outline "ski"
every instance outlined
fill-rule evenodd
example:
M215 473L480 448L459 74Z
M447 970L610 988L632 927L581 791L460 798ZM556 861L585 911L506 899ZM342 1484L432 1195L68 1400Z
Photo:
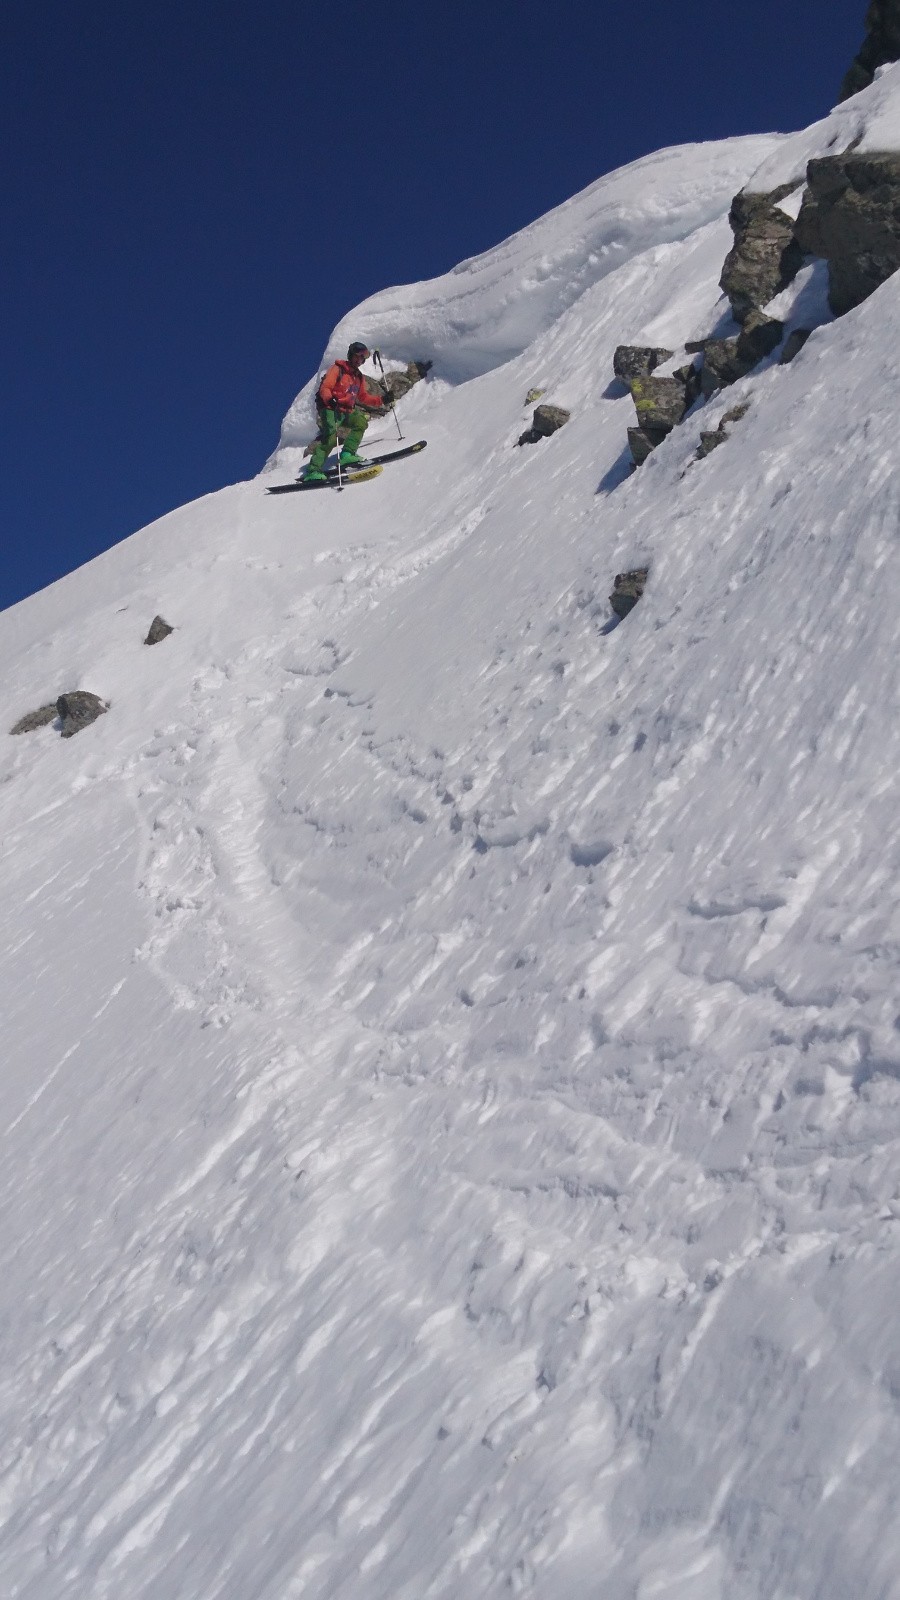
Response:
M366 459L366 467L385 464L418 453L426 447L427 441L423 440L405 448ZM337 467L333 466L325 469L327 476L337 476ZM342 468L342 473L363 469Z
M341 479L344 484L378 475L385 463L417 454L426 447L427 441L423 440L405 448L368 459L365 466L361 468L346 467L341 469ZM336 465L324 469L326 482L306 483L303 479L285 484L269 486L266 492L276 494L300 490L336 486L338 477L338 469Z
M280 485L268 486L267 493L274 494L303 490L308 491L325 488L339 490L351 484L369 480L378 476L383 470L382 465L370 464L363 469L342 469L340 481L336 472L327 474L324 478L309 482L302 480Z

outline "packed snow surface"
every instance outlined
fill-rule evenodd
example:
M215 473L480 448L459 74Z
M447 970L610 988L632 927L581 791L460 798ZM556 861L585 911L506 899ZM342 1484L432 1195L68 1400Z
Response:
M770 364L690 417L631 478L624 453L632 402L610 378L617 342L683 343L728 321L718 288L731 195L786 147L775 136L672 151L625 169L448 278L379 295L344 321L326 355L351 335L436 365L399 408L405 434L429 448L347 493L270 497L310 435L307 387L267 473L183 508L1 618L0 649L7 721L77 685L109 698L110 713L65 743L52 727L5 742L1 768L4 1023L0 1589L14 1600L473 1600L506 1594L572 1600L897 1600L896 1464L900 1453L900 1036L898 1032L897 402L900 367L900 281L815 333L791 367ZM531 386L574 413L553 439L516 450ZM649 564L647 594L617 628L605 603L616 571ZM713 457L695 462L697 437L741 397L751 409ZM140 642L156 610L177 630L152 650Z

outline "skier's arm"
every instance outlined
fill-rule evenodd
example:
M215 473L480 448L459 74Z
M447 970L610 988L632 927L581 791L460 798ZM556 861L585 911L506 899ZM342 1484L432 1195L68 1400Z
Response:
M366 408L376 411L389 408L392 398L389 394L385 396L378 392L369 391L367 379L363 378L362 389L359 397L360 401Z
M317 398L322 405L327 408L332 405L334 397L334 388L340 376L340 369L335 362L324 376L317 392Z

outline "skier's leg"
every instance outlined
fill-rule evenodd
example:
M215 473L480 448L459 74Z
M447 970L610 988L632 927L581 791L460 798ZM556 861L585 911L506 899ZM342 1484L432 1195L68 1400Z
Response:
M323 410L320 415L320 423L319 432L314 449L309 459L307 471L320 472L328 455L334 448L337 441L337 425L334 413L329 410Z
M369 418L367 411L357 406L349 416L349 429L341 454L341 461L347 464L351 464L360 459L357 454L358 449L368 424Z

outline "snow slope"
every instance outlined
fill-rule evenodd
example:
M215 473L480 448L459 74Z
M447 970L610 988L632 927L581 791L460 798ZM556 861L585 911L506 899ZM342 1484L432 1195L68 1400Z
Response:
M607 381L619 341L681 342L725 321L716 280L729 243L728 200L785 142L773 137L671 151L613 176L446 280L390 291L346 318L327 351L361 335L398 358L435 354L435 373L402 403L404 429L429 449L346 495L265 496L299 458L310 387L297 400L268 473L179 510L0 619L7 721L76 683L110 698L111 712L70 742L47 730L5 743L1 771L4 1017L0 1585L15 1600L351 1600L444 1600L518 1593L544 1600L892 1600L900 1594L893 1477L900 1441L897 924L896 398L900 361L900 282L814 335L791 367L767 366L687 420L632 478L624 462L631 401ZM574 410L570 424L539 447L515 450L531 385ZM624 625L611 629L605 599L616 570L649 561L648 593ZM698 435L742 395L752 406L723 449L695 463ZM178 627L159 648L139 644L155 610Z

